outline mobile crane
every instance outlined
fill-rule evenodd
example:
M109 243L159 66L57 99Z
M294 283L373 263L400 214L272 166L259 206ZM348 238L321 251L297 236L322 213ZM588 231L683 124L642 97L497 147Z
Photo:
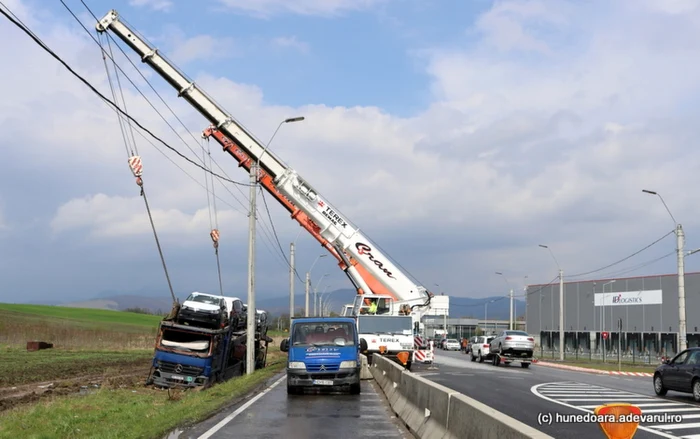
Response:
M249 133L208 95L167 60L150 44L121 20L116 10L111 10L95 25L98 32L111 31L140 56L142 61L150 66L178 92L178 96L183 98L212 123L203 133L204 137L214 137L226 152L233 156L244 169L249 170L255 162L259 165L258 180L318 242L338 260L340 266L358 291L353 306L353 315L358 316L358 325L361 336L367 339L370 354L376 352L394 357L409 368L414 346L413 336L417 334L422 315L430 310L433 294L413 281L397 267L354 225L293 169L285 164ZM384 315L367 315L371 304ZM391 323L383 330L381 321Z

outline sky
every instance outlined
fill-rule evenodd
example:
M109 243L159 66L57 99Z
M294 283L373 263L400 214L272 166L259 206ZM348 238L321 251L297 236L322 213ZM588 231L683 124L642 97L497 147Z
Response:
M269 149L296 170L420 284L435 293L479 298L554 280L560 266L566 281L675 272L673 221L683 223L688 250L700 247L697 184L700 167L698 108L700 88L700 0L563 1L307 0L215 0L191 2L171 0L84 0L98 19L113 9L264 143L284 118L304 116L305 121L281 126ZM0 302L27 302L89 299L110 291L168 296L168 286L142 197L127 164L127 156L116 113L8 20L0 16L1 57L0 146L6 166L0 176ZM216 206L208 200L205 173L146 135L134 136L144 167L144 186L173 287L177 293L219 290L215 253L209 234L213 224L221 231L219 255L225 292L245 299L247 293L248 187L216 180L212 190ZM215 172L246 184L248 176L231 158L199 137L209 123L126 46L111 41L127 111L157 136L196 162L209 147ZM324 252L270 196L258 197L256 292L261 297L281 296L289 292L289 245L296 241L296 267L302 279L310 267L313 286L331 291L352 286L331 257L316 258ZM1 1L68 64L108 97L111 93L91 14L79 0L63 0L80 22L58 1L5 0ZM699 253L686 259L686 272L700 271ZM659 197L643 193L643 188L659 192L674 216L672 220ZM665 236L660 242L618 264L610 266ZM305 287L297 278L296 293Z

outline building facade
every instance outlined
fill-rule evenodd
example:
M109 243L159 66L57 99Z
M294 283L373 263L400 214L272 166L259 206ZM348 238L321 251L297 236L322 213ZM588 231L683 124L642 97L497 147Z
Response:
M564 312L565 352L608 354L616 355L619 347L623 355L640 355L657 356L672 355L678 352L678 332L679 318L677 274L626 278L606 279L564 283ZM559 343L559 312L560 284L556 282L552 284L528 286L526 317L528 332L534 335L542 349L558 351ZM700 345L700 273L685 273L686 329L689 347Z

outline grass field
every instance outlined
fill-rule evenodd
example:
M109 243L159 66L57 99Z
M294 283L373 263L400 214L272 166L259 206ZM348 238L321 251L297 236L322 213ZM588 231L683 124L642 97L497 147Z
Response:
M563 363L557 360L554 360L543 358L542 361L550 362L600 370L618 371L618 363L610 361L605 363L599 360L591 360L593 361L579 359L578 361L570 360L565 360ZM631 372L644 372L653 373L657 366L658 365L646 365L638 363L628 363L622 362L621 365L620 371Z
M59 306L0 304L0 344L18 347L26 346L26 341L43 341L54 344L54 348L81 349L89 350L102 349L115 350L148 349L153 347L153 341L161 316L106 310L59 307Z
M204 391L159 391L148 389L124 389L104 387L91 394L62 397L28 407L24 407L0 413L0 438L98 437L103 438L161 438L174 429L203 420L211 413L228 404L234 399L248 394L284 368L284 354L271 349L268 355L268 367L252 374L232 379Z

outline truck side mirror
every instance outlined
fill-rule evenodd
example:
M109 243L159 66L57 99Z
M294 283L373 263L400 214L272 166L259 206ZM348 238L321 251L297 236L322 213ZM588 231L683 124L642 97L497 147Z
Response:
M361 337L360 342L360 351L362 352L366 352L368 349L368 345L365 339Z
M280 344L280 350L283 352L288 352L289 348L289 339L286 338L282 340Z

